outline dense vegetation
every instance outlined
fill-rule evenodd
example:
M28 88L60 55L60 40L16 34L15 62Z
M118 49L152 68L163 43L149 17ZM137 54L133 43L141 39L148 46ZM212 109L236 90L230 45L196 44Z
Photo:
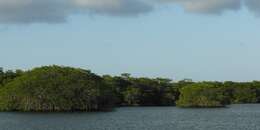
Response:
M104 80L100 77L86 70L70 68L71 67L48 66L46 67L37 68L30 71L26 72L3 86L0 91L0 110L7 111L93 111L97 110L110 108L113 104L112 94L106 86Z
M113 108L113 106L174 106L176 105L180 107L223 107L229 104L242 103L260 103L260 81L246 82L233 82L229 81L225 82L194 82L188 79L176 82L165 78L144 78L146 77L137 78L133 77L129 74L125 73L120 76L109 76L111 75L98 76L90 71L76 68L57 66L46 66L27 71L18 70L14 71L0 69L0 110L5 111L90 111L105 110Z
M180 94L181 92L180 99L177 101L177 105L181 107L223 107L230 102L227 101L227 97L225 93L224 89L215 86L210 84L196 83L198 84L194 84L183 87L180 90Z
M22 75L23 73L23 71L21 70L17 70L15 71L9 70L5 72L4 72L3 68L0 67L0 87L5 85L7 83L11 81L17 77Z

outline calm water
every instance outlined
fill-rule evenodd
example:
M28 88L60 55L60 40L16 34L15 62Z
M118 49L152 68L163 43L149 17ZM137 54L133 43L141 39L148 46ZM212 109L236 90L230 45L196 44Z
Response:
M56 113L52 114L36 113L0 113L0 129L3 130L260 130L260 105L233 105L229 108L207 109L181 109L174 107L135 107L117 108L114 112L100 113Z

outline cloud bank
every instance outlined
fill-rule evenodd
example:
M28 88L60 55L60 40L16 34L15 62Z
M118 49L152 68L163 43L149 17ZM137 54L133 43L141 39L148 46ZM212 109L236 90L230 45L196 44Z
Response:
M160 6L166 4L174 4L182 6L187 12L207 14L220 14L224 12L229 10L234 11L238 10L244 6L257 15L260 16L260 0L0 0L0 24L19 24L42 23L60 23L66 21L67 17L75 13L91 13L99 15L117 16L121 17L130 16L137 16L140 14L147 13L153 11L155 6Z
M139 0L0 0L0 23L8 23L6 24L13 23L58 23L66 21L66 18L72 14L77 12L86 13L102 14L106 15L119 16L132 16L151 11L153 7L149 4Z

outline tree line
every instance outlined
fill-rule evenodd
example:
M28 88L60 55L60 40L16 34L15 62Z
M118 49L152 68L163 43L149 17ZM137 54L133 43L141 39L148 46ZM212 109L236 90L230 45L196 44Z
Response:
M88 70L76 68L52 65L40 67L27 71L18 70L12 71L11 70L5 71L1 68L0 71L0 110L5 111L94 111L111 109L117 106L168 106L191 107L224 107L229 104L248 103L260 103L260 81L244 82L234 82L230 81L220 82L215 81L213 82L206 81L200 82L194 82L189 79L182 80L176 82L166 78L162 78L132 77L129 73L124 73L119 76L104 75L102 76L97 75Z

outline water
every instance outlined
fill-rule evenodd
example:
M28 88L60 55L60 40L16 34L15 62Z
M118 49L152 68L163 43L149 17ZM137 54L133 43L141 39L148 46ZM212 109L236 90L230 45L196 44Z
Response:
M174 107L132 107L118 108L113 112L84 113L11 113L0 113L0 130L260 130L260 104L256 105L250 104L252 105L233 105L228 108L206 109L182 109Z

